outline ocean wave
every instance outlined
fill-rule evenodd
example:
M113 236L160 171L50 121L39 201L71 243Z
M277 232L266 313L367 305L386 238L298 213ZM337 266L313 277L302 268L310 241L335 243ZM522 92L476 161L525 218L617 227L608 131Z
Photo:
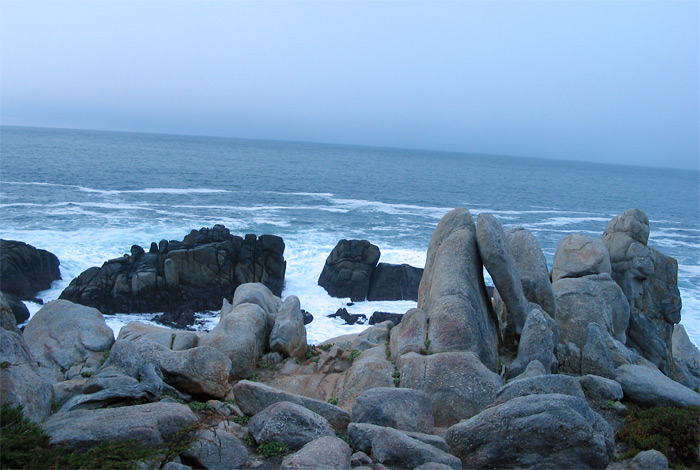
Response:
M427 216L438 220L454 208L444 207L424 206L399 203L395 204L359 199L329 198L330 202L340 207L350 210L358 210L370 212L378 212L393 215L402 215Z

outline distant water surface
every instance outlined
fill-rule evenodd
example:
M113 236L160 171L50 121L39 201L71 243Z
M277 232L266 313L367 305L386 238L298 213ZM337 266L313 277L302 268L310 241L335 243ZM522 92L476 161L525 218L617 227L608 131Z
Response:
M364 326L347 326L325 316L344 306L349 299L333 299L315 284L329 252L341 238L366 238L381 248L381 261L424 266L427 245L440 218L455 206L467 206L475 217L482 212L492 212L505 227L523 226L533 232L544 250L550 267L558 242L574 231L600 238L609 219L634 206L647 213L652 228L649 245L679 260L679 285L683 299L682 321L693 341L700 345L700 196L698 172L538 159L484 156L429 151L203 137L14 127L0 127L0 238L20 240L55 253L61 261L62 280L40 295L46 301L56 298L72 279L88 268L128 252L133 243L147 248L152 241L182 239L190 230L222 223L237 235L272 233L283 237L286 243L287 275L283 296L295 294L316 319L307 327L310 341L317 342L342 333L360 331ZM369 316L374 310L403 313L416 303L405 302L359 302L347 310ZM107 319L115 330L134 316L117 315ZM217 321L214 313L201 315L200 328L210 328ZM34 313L40 306L28 305Z

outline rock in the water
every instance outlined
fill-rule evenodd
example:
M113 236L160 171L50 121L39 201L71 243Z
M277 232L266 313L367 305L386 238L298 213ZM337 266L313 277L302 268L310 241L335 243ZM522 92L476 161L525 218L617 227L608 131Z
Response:
M340 308L333 314L328 315L329 318L339 318L343 320L348 325L359 324L361 325L366 323L368 318L363 314L352 314L348 312L346 308Z
M558 342L559 333L557 324L549 315L538 307L532 309L526 320L520 339L517 356L508 372L508 377L513 377L523 373L526 368L532 361L537 360L542 364L547 373L556 373L558 364L554 351Z
M292 295L286 298L279 310L269 340L270 350L277 352L284 357L294 357L300 360L304 360L307 344L307 340L306 331L298 297Z
M692 389L700 389L700 352L696 346L691 342L682 324L675 324L672 341L673 358L675 363L677 372L674 378L681 383Z
M404 317L404 314L394 313L375 311L371 316L368 322L369 325L373 325L381 323L386 321L390 321L394 323L394 325L399 325Z
M402 430L419 432L428 434L433 432L434 421L430 399L424 392L405 388L380 388L368 389L358 397L352 409L353 422L368 423L386 427L390 427Z
M700 406L700 394L674 381L663 374L659 370L637 365L623 365L616 369L615 379L622 387L625 397L629 400L644 406L673 406L677 407Z
M338 470L350 470L351 466L351 455L352 451L345 441L334 436L324 436L313 440L305 445L297 452L284 458L280 467L281 470L313 470L317 469Z
M93 371L101 365L105 352L109 350L114 342L114 335L112 329L108 327L101 313L96 309L75 304L65 300L55 300L42 307L31 319L26 326L23 335L28 346L40 366L40 373L52 382L73 378L73 375L80 375L82 368Z
M158 250L145 253L141 247L134 246L130 255L108 261L100 267L90 268L74 279L62 293L60 298L97 308L105 314L139 312L190 312L220 309L223 299L231 299L239 285L252 282L261 282L277 295L281 294L286 266L283 255L284 243L281 238L271 235L246 235L245 239L231 234L223 225L190 232L182 241L161 241Z
M25 416L32 421L41 422L50 414L54 398L52 382L41 375L36 362L25 342L23 337L17 332L8 330L0 327L0 361L3 365L0 369L0 404L23 405Z
M38 292L50 288L53 281L61 279L59 267L60 262L54 254L19 241L5 240L0 240L0 276L2 292L13 294L24 300L32 300Z
M614 378L615 374L615 366L606 344L606 333L599 324L591 322L588 326L588 330L586 342L582 350L581 363L581 374L590 374L610 378Z
M261 411L251 418L248 428L257 443L273 440L286 445L291 449L299 449L316 438L324 436L335 436L333 429L328 422L321 416L302 406L289 402L278 402Z
M424 311L420 309L416 308L410 310L405 313L402 322L391 330L390 343L390 350L393 358L397 358L404 354L411 352L420 353L425 347L427 336L427 319Z
M264 384L242 380L233 386L233 392L239 407L246 415L254 415L276 403L286 401L302 406L325 418L337 432L344 432L351 420L350 415L344 410L328 403L276 389Z
M480 256L494 283L512 320L515 329L516 335L520 335L530 310L528 302L524 294L515 261L507 238L498 220L491 214L482 213L478 216L476 232Z
M483 269L477 246L475 224L467 208L457 208L445 215L436 228L428 248L426 266L419 290L418 308L422 309L428 317L428 336L431 351L436 352L459 351L473 351L489 369L496 370L498 358L497 350L498 342L497 323L488 297L483 279Z
M331 252L326 260L323 270L317 283L326 290L330 296L341 298L349 297L353 301L362 301L366 299L370 284L370 279L373 271L377 265L380 255L380 249L366 240L349 240L341 239Z
M106 440L134 439L140 441L146 448L171 440L184 426L197 419L188 406L171 402L158 402L142 405L94 410L80 410L53 414L42 424L42 428L51 438L50 445L63 445L67 450L80 452L96 446Z
M230 432L226 431L221 425L214 429L205 429L197 434L195 442L184 452L183 456L197 467L212 470L231 470L243 468L248 459L248 453L246 448L239 439Z
M430 397L436 426L442 427L451 425L461 420L475 415L493 402L502 384L499 376L485 367L473 353L464 351L422 355L414 353L403 354L398 364L401 387L422 390Z
M373 301L392 300L418 300L418 289L423 273L423 269L404 264L399 265L384 263L379 263L372 272L367 296L367 300Z
M476 416L450 427L447 432L446 439L452 450L466 465L479 468L605 468L612 459L614 447L613 429L582 400L572 396L556 394L538 394L519 397L486 409Z
M607 248L601 241L582 234L572 234L563 239L559 244L555 253L552 271L552 283L564 278L575 278L590 275L606 273L610 274L612 270L610 259Z

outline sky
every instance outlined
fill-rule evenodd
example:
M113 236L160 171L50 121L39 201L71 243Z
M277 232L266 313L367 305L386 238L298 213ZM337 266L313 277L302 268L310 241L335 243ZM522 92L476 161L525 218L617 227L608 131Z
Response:
M700 1L453 1L449 2L333 1L66 1L0 0L0 124L11 125L113 130L366 145L696 169L700 167Z

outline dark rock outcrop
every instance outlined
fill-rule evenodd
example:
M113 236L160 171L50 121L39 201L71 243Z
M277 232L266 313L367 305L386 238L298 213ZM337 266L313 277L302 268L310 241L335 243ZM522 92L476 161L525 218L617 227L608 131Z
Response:
M362 301L366 299L372 273L377 265L380 255L380 249L366 240L349 240L341 239L327 258L318 282L331 296L341 298L349 297L353 301Z
M30 315L28 310L24 303L15 295L4 292L0 292L0 296L4 296L3 304L7 306L11 311L14 317L16 324L20 324L26 322L29 318Z
M349 325L358 324L364 324L368 321L364 314L354 314L350 313L344 308L340 308L333 314L328 315L329 318L339 318L346 322L345 323Z
M400 324L403 318L404 314L384 312L375 311L371 316L368 323L371 325L378 324L387 321L392 321L396 325Z
M243 283L262 282L276 295L280 296L283 285L286 263L283 256L285 246L282 238L271 235L247 235L243 238L231 235L228 229L221 225L194 230L181 241L161 241L159 245L153 243L147 254L140 246L132 245L131 254L108 261L101 267L93 267L80 274L62 293L60 298L96 308L105 314L139 312L191 312L220 309L223 299L231 299L237 287Z
M423 269L404 264L399 265L384 263L379 263L373 271L371 275L369 289L367 295L367 300L373 301L390 300L418 300L418 289L423 273Z
M19 241L5 240L0 240L0 291L15 295L24 300L32 300L39 291L50 288L52 282L61 279L59 267L60 262L54 254Z

